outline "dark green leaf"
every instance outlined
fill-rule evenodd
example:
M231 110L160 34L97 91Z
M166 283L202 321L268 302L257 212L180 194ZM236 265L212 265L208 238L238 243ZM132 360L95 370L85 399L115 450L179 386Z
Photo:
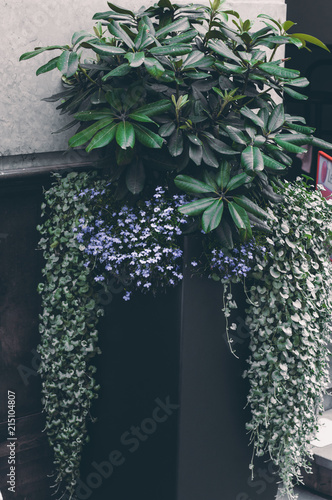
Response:
M222 141L213 137L207 137L207 142L210 148L214 150L223 155L231 156L237 154L238 154L238 152L230 147Z
M231 229L229 225L225 220L225 218L224 217L221 221L220 225L216 228L216 233L220 242L222 246L229 249L233 249L234 247L232 233Z
M330 150L331 148L332 150L332 145L331 143L318 138L313 137L313 138L308 142L314 146L321 148Z
M160 114L162 114L172 109L172 104L170 100L166 99L162 99L162 100L157 101L143 106L134 111L136 112L135 113L145 114L147 116L154 116Z
M135 133L133 125L130 122L126 121L122 121L118 124L116 132L116 140L118 144L122 149L133 148L135 144Z
M192 143L190 143L189 146L189 156L192 161L198 166L201 165L203 156L203 150L201 145L196 145Z
M305 42L308 42L315 45L320 47L329 52L331 52L330 51L326 45L320 40L317 38L310 35L305 34L301 33L293 33L288 36L301 40L304 44L305 46Z
M145 58L145 53L141 51L141 52L128 53L124 56L128 61L130 66L133 67L137 67L141 66L144 62Z
M122 14L130 16L134 18L135 17L134 13L129 10L121 8L117 5L114 4L110 2L107 2L110 8L114 10L116 12L120 14Z
M310 143L311 143L311 138L304 134L296 133L292 134L291 133L287 134L284 134L278 135L275 137L283 141L298 145L306 145Z
M248 212L249 212L261 218L266 219L270 216L260 207L245 196L243 195L238 195L233 197L234 201Z
M231 139L235 142L239 144L247 145L247 144L249 141L248 140L242 131L236 128L229 125L227 126L226 127L226 131Z
M181 155L183 151L183 137L182 132L178 127L171 135L167 145L168 145L168 149L172 157L176 157Z
M300 74L300 72L296 70L286 68L278 66L276 63L270 62L268 63L264 63L259 65L258 68L267 73L273 76L284 79L290 79L297 78Z
M141 125L135 124L133 124L137 140L142 144L147 147L152 148L161 148L164 142L164 140L158 135Z
M273 110L271 114L269 119L267 129L268 127L268 132L270 133L275 131L283 125L285 120L284 109L283 104L278 104Z
M307 87L309 84L310 83L308 79L304 77L300 77L295 79L290 82L287 82L287 86L288 85L299 87Z
M134 43L131 39L129 35L123 30L118 22L114 21L112 21L112 22L108 24L108 29L110 33L119 39L123 42L130 48L134 48Z
M186 175L178 175L174 181L176 186L180 189L190 194L212 193L213 191L210 186L203 182Z
M248 181L252 179L245 173L240 173L231 178L229 182L226 187L227 192L228 191L230 191L234 190L248 182Z
M131 69L130 65L126 63L125 63L118 66L112 70L108 73L103 76L102 80L104 81L111 77L119 77L127 75L129 72L130 74Z
M73 34L71 42L73 47L78 43L82 41L82 40L86 38L95 39L95 36L92 35L88 32L84 30L83 30L76 32Z
M220 198L211 204L204 212L202 216L202 227L205 233L207 233L215 229L219 226L222 216L224 207L224 203Z
M139 122L148 123L155 123L153 120L144 114L142 113L135 112L128 115L131 119Z
M202 155L203 161L205 164L218 169L219 163L216 157L212 151L209 145L207 142L203 142L202 146Z
M293 98L299 100L307 100L308 98L309 97L285 86L283 88L284 92Z
M218 186L223 190L224 190L228 183L230 179L231 166L230 165L227 161L223 160L220 165L217 175L216 180Z
M100 120L96 123L95 123L90 126L79 132L69 139L69 146L72 147L76 147L84 144L95 135L98 131L104 127L105 127L113 122L113 118L106 118L101 120Z
M57 64L58 62L59 56L52 59L42 66L37 69L36 74L37 76L44 73L48 72L56 68L57 68Z
M164 124L159 128L158 132L161 137L169 137L174 131L176 127L176 124L173 122L168 122Z
M35 50L28 52L25 53L20 56L19 61L26 60L36 56L45 51L52 50L60 49L63 50L69 49L69 47L68 46L64 46L54 45L56 46L40 47L35 49Z
M277 137L275 137L275 142L279 145L285 150L289 152L297 154L300 153L305 153L308 151L307 150L288 142L282 140Z
M210 186L213 190L218 191L218 186L216 182L215 178L208 170L204 170L203 173L203 178L204 182Z
M256 125L263 128L264 126L264 121L261 117L257 115L251 110L245 106L244 106L240 109L240 113L247 118Z
M108 144L112 141L114 137L116 132L117 124L115 123L111 123L111 124L107 126L98 132L92 139L86 149L87 153L94 149L106 146Z
M247 146L243 151L241 155L241 165L245 171L260 171L264 170L264 164L262 154L259 148L251 146Z
M196 68L199 62L200 62L206 57L204 53L200 51L196 50L193 50L187 57L184 61L181 68L185 69L192 68Z
M92 110L79 112L74 115L77 120L82 121L88 121L104 119L104 118L108 119L112 118L112 114L111 110L107 109L103 110L97 111Z
M66 51L64 51L60 56L57 61L57 65L58 69L62 72L62 74L68 78L71 76L73 76L76 72L78 68L79 60L78 56L76 52Z
M181 213L186 215L193 216L201 214L206 209L213 203L217 200L214 198L208 197L210 198L203 198L182 206L178 209Z
M124 49L119 47L103 44L101 44L91 43L90 42L86 45L90 48L95 52L101 55L106 55L124 54L126 53Z
M163 74L165 70L164 68L158 60L154 58L150 58L146 57L144 61L144 65L148 73L155 78L159 78Z
M150 53L156 56L163 56L167 55L174 56L178 56L182 55L187 54L192 51L191 45L184 45L177 44L173 45L168 45L157 47L155 47L150 50Z
M252 227L254 228L267 234L271 233L271 229L269 227L265 222L258 218L254 215L248 211L248 216Z
M168 34L172 32L178 32L176 31L185 32L183 31L188 30L192 27L191 26L187 18L184 17L177 20L160 29L156 32L156 38L158 39L162 37L164 37Z
M229 202L228 206L230 214L236 226L240 229L246 230L250 229L250 222L246 210L234 202Z
M311 134L315 132L315 128L311 127L307 127L307 126L290 123L287 124L289 128L294 130L302 134Z
M286 167L286 166L273 159L268 156L264 154L263 155L263 159L265 167L277 172L279 171L283 171Z
M143 165L141 161L137 161L130 165L127 171L126 176L126 184L128 189L131 193L135 195L140 193L143 189L145 182L145 170Z
M207 46L215 52L224 57L235 61L239 63L241 62L241 59L229 48L228 48L226 44L220 40L216 41L209 41Z

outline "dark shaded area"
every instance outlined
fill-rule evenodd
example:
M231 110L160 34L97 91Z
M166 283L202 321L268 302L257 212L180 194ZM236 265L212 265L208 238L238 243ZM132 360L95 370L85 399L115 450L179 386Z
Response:
M106 315L101 321L99 330L100 345L102 353L97 360L97 379L101 385L100 396L93 408L92 413L98 418L97 423L90 425L89 431L92 440L85 450L82 468L82 479L85 484L80 490L91 494L91 500L111 498L115 500L124 500L138 498L161 500L176 499L176 470L177 464L178 418L179 412L177 408L166 410L162 408L165 403L178 404L180 316L180 287L154 298L151 294L146 296L137 294L128 302L123 301L121 294L114 295L111 304L106 307ZM120 459L114 461L120 464L113 467L113 471L104 464L104 476L101 480L91 474L97 471L96 465L105 462L111 463L110 454L118 449ZM103 475L99 468L99 478Z

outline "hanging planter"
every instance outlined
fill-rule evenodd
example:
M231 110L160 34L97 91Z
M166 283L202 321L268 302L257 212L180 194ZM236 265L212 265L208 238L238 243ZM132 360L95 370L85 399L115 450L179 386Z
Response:
M300 467L305 465L312 438L317 427L316 414L326 377L328 328L331 320L328 294L331 270L324 253L331 234L331 212L329 203L303 183L289 184L281 179L293 162L289 154L304 152L306 143L332 149L332 145L314 137L314 129L306 125L303 118L286 114L282 103L275 102L270 92L287 93L297 100L307 98L297 90L310 83L295 70L282 67L283 60L273 60L277 49L288 42L304 49L308 41L326 49L323 42L303 34L288 34L293 22L280 23L264 15L259 16L264 26L255 32L251 20L243 21L235 11L222 11L218 0L209 6L181 7L165 2L135 13L109 3L110 11L95 14L94 34L83 31L74 33L70 46L40 47L21 56L23 61L50 49L62 52L38 70L37 75L58 68L66 89L52 98L62 100L58 108L75 116L68 127L80 125L69 141L70 148L85 146L87 152L99 148L103 174L73 173L58 180L46 194L41 244L46 262L44 270L45 282L39 286L43 302L40 351L46 428L55 456L57 493L73 499L79 476L80 457L87 437L86 424L92 401L98 393L91 360L97 352L97 325L102 309L95 300L96 288L111 278L122 280L125 301L135 293L156 293L183 280L181 239L184 233L203 232L203 250L189 262L190 273L203 272L225 287L223 308L230 350L237 356L231 336L237 325L227 319L237 304L232 297L231 283L243 283L248 298L247 323L250 327L249 398L252 418L248 425L255 453L260 456L267 452L278 468L287 494L292 498L292 481L300 480ZM295 382L305 384L309 378L314 382L301 392L294 390ZM283 419L286 402L289 420ZM308 371L300 376L305 360ZM300 419L305 405L307 418ZM233 18L234 28L226 22ZM268 57L265 48L273 50ZM253 279L247 287L246 278Z

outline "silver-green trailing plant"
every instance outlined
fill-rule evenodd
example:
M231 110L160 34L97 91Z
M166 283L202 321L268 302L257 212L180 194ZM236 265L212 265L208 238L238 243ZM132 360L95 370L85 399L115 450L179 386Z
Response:
M311 443L318 429L318 417L322 410L323 397L329 378L329 343L332 331L332 265L325 245L331 245L332 223L332 204L302 181L294 183L285 182L279 193L284 196L284 202L270 211L271 234L265 241L267 252L263 255L256 251L256 263L252 275L255 281L249 291L250 304L247 310L246 322L250 330L250 350L249 367L245 375L249 378L250 390L248 400L253 418L247 426L257 456L267 453L276 465L284 487L283 491L290 499L295 498L292 487L295 482L301 482L301 467L310 470Z
M55 184L45 193L45 202L42 207L43 222L37 227L42 235L40 244L45 260L45 265L42 271L44 279L38 288L42 296L42 312L40 316L40 330L41 338L38 350L41 360L39 372L42 379L43 405L46 416L46 429L50 445L54 451L55 477L55 486L59 499L63 494L68 499L72 498L79 473L81 455L84 443L88 440L86 427L92 401L99 393L94 377L96 368L89 362L99 350L96 345L98 333L96 328L99 316L103 314L103 310L96 302L94 296L94 281L82 258L82 250L73 230L78 224L81 217L89 218L88 209L77 196L85 187L91 185L91 174L78 174L73 172L66 177L57 176Z

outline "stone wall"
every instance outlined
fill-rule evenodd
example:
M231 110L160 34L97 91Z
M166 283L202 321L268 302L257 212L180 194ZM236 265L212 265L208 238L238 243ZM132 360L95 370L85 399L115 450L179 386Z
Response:
M5 157L6 169L10 167L8 157L17 164L18 158L14 160L13 156L61 151L66 150L68 137L72 134L72 130L58 134L52 134L72 120L66 115L60 116L55 104L43 102L40 100L62 90L58 70L37 77L35 73L36 69L53 57L50 53L42 54L30 60L19 62L19 57L22 53L32 50L37 46L70 43L70 38L73 32L83 29L91 30L93 25L92 17L95 12L109 10L105 0L59 0L55 3L51 0L32 0L23 3L19 0L0 0L2 24L2 54L7 58L2 70L2 91L0 97L1 121L0 170L4 170L2 166ZM239 11L243 18L253 18L259 13L263 12L285 20L286 8L284 0L266 1L262 0L226 2L225 6ZM139 1L121 0L121 6L135 9L142 3ZM154 3L149 0L144 5Z

